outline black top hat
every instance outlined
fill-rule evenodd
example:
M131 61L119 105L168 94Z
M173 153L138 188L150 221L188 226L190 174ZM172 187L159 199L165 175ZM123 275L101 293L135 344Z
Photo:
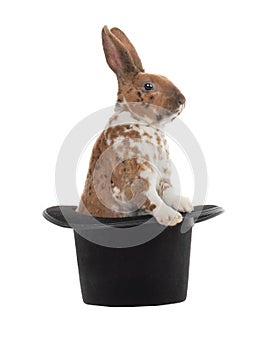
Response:
M64 227L74 229L76 248L83 301L88 304L111 306L131 306L156 305L179 302L185 300L187 292L191 239L192 226L197 223L214 217L224 212L222 208L212 205L195 206L192 213L183 214L184 218L183 222L174 226L164 227L157 223L153 217L149 215L123 218L96 218L77 213L75 206L57 206L46 209L43 213L44 217L52 223Z

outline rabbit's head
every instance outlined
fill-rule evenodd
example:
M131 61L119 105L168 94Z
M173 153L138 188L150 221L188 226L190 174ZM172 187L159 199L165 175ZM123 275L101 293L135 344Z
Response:
M119 28L113 28L110 30L105 26L102 31L102 37L103 47L108 65L113 70L117 77L118 81L118 103L123 104L128 104L133 111L141 117L142 121L150 122L156 124L165 124L173 119L181 113L185 105L185 98L178 88L170 81L166 77L159 75L145 73L140 59L134 47L124 33Z

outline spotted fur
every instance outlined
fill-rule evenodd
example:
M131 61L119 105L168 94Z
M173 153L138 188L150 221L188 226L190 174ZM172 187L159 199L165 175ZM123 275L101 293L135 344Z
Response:
M145 73L138 55L134 47L124 33L118 28L109 29L105 26L102 32L103 47L108 65L116 74L118 81L118 97L114 114L97 140L93 149L84 189L77 211L83 213L99 217L119 217L147 213L151 213L161 225L175 225L182 220L182 216L178 211L192 211L192 206L188 199L178 197L171 183L171 164L168 147L163 128L167 123L172 121L184 109L185 99L181 92L166 77ZM150 82L153 88L150 92L145 88L145 84Z

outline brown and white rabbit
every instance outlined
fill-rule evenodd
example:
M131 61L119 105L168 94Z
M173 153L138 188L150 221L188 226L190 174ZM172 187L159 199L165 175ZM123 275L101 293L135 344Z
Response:
M108 29L106 25L102 31L102 41L107 63L117 76L118 82L118 98L115 109L115 113L110 119L108 124L95 143L92 153L84 190L77 211L86 214L99 217L119 217L151 213L161 225L175 225L183 220L180 212L192 212L192 204L187 198L178 196L170 181L171 171L171 163L163 126L180 114L185 104L185 98L179 90L164 76L145 73L138 55L134 47L124 33L119 28Z

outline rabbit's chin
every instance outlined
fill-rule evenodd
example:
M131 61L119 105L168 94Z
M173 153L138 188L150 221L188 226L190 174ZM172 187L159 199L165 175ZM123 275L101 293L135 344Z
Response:
M172 115L171 119L170 117L170 122L172 122L181 114L181 110L180 112L178 112Z
M166 124L172 122L180 115L184 108L184 105L181 105L178 110L174 113L170 113L172 114L165 120L164 120L162 124Z

